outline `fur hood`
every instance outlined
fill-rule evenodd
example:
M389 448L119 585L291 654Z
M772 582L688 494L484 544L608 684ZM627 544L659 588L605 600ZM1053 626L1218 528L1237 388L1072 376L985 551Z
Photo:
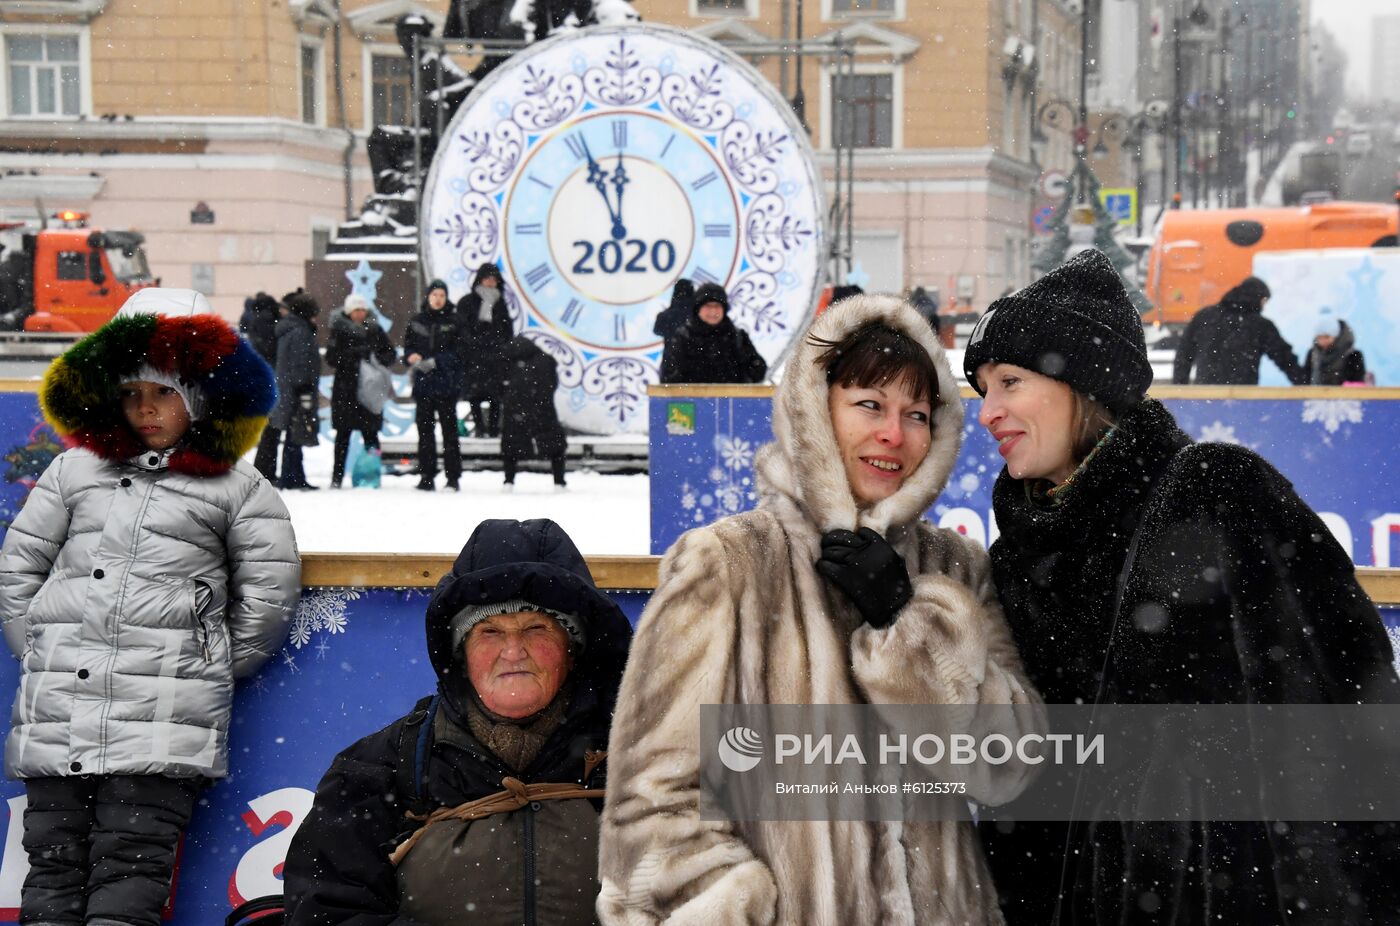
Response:
M965 408L945 353L927 322L912 307L892 296L859 295L835 305L814 322L795 350L774 396L773 415L774 441L760 450L755 466L761 498L787 497L821 533L834 529L854 530L867 526L882 534L920 519L941 492L955 464L960 447ZM894 495L865 510L858 509L841 461L830 416L826 375L816 360L824 348L812 343L811 336L833 342L871 321L880 321L914 340L931 356L937 374L939 399L932 416L932 444L924 460Z
M177 317L141 314L117 317L77 343L51 364L40 387L39 402L45 418L71 446L82 446L104 459L120 461L136 455L146 449L120 412L118 390L121 382L146 363L201 390L206 409L168 460L170 470L200 476L221 475L257 444L276 396L272 369L227 323L212 315Z

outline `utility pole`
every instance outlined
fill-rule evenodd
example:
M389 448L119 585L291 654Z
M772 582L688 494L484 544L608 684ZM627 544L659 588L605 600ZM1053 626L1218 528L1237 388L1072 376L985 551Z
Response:
M794 112L800 124L810 132L805 113L805 97L803 73L803 55L799 54L795 63L795 71L796 89L791 101ZM796 25L795 44L800 45L804 38L804 0L796 0ZM834 106L833 109L842 109Z
M784 45L789 44L791 33L791 0L781 0L780 7L780 30L781 40ZM789 99L790 88L789 75L789 55L785 50L780 59L780 92L784 99Z
M1172 14L1173 32L1173 67L1172 98L1173 150L1172 159L1174 166L1173 187L1173 194L1180 194L1183 170L1182 159L1182 152L1183 105L1181 97L1181 41L1182 19L1174 5Z
M1086 0L1081 5L1080 30L1081 49L1079 75L1077 122L1074 132L1075 153L1078 160L1084 161L1087 157L1088 120L1087 101L1087 76L1088 66L1090 2ZM1085 200L1086 184L1076 184L1076 202L1082 204Z

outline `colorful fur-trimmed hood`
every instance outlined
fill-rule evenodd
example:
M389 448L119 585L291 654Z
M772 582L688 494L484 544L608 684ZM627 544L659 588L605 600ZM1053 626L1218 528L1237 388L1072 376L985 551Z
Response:
M169 460L169 469L199 476L217 475L229 470L242 455L256 445L275 400L274 377L268 365L226 322L212 315L177 317L146 314L116 318L79 342L52 363L43 380L38 399L45 418L71 445L84 447L104 458L122 461L143 451L145 446L127 424L119 406L118 385L146 363L198 387L206 400L205 409Z

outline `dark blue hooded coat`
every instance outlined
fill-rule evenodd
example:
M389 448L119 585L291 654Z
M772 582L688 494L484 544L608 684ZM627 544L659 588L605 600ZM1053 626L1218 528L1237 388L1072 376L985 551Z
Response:
M507 775L523 782L572 782L600 788L605 777L605 763L585 779L584 753L606 750L612 713L632 634L630 623L609 597L597 589L582 557L564 530L550 520L490 520L481 522L435 590L427 610L425 627L430 660L439 678L437 707L431 720L421 708L357 742L337 756L318 787L313 808L294 838L284 870L290 924L374 926L432 926L433 921L401 916L400 880L388 852L419 826L404 814L456 806L502 791ZM451 646L451 619L467 606L517 599L576 616L588 638L568 677L574 691L562 722L524 770L511 770L472 735L463 710L470 691L461 654ZM593 892L559 889L596 878L596 832L552 834L538 804L470 824L506 831L505 843L518 854L480 859L466 855L441 877L474 880L473 890L483 898L479 922L592 923ZM404 772L416 759L416 743L426 743L420 775ZM432 723L431 735L420 739L424 723ZM576 804L580 801L553 801L545 805Z

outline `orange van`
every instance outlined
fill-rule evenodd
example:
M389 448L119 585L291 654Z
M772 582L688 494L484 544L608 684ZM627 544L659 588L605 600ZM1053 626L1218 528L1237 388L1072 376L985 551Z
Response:
M1146 294L1154 306L1145 319L1169 325L1184 325L1201 308L1217 303L1224 293L1252 274L1253 256L1259 252L1292 250L1395 245L1397 230L1397 207L1388 204L1359 202L1330 202L1299 207L1169 211L1164 217L1161 232L1149 252Z

